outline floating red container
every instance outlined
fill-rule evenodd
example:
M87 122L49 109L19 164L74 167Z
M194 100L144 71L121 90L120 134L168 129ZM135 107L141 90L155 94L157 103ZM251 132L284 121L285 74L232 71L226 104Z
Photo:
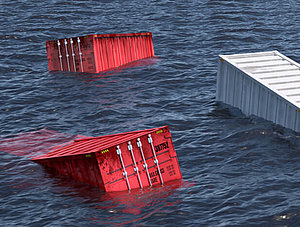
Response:
M85 36L46 41L46 45L49 70L63 71L82 72L97 73L123 65L140 59L152 57L154 56L154 51L151 31L146 33L111 34L93 34Z
M108 192L128 190L158 185L162 185L166 182L182 178L175 150L172 141L171 134L167 126L163 127L97 137L90 137L78 140L74 140L72 144L64 146L49 153L32 159L35 162L47 167L56 169L60 174L72 176L75 180L88 183L94 186L99 187Z

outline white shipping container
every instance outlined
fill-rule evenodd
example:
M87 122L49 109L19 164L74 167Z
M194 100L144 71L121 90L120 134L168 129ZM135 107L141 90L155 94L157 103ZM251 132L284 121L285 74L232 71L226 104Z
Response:
M277 51L270 51L268 52L261 52L244 54L224 55L219 55L220 59L218 67L217 82L217 89L216 100L220 101L240 109L246 116L254 115L260 117L300 133L300 65Z

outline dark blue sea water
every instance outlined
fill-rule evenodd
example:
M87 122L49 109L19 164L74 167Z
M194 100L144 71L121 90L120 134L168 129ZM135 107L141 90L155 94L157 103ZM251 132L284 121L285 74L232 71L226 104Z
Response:
M130 1L54 0L45 1L21 0L17 1L0 0L0 7L0 222L1 226L163 226L300 226L300 135L261 119L246 117L236 110L215 102L215 98L218 55L276 50L300 63L300 1L218 0L152 1L134 0ZM48 173L40 166L30 161L29 157L78 135L95 136L156 127L169 124L184 180L172 186L128 193L105 193L96 188ZM62 72L49 73L45 46L46 40L92 34L141 32L152 31L156 58L139 62L138 66L119 69L97 75Z

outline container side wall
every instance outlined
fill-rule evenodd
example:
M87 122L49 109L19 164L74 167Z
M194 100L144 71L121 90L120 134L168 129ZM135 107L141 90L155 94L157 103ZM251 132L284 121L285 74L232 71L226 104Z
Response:
M267 102L268 94L267 90L263 89L262 85L261 87L260 85L259 95L259 99L258 103L259 107L258 108L258 112L257 116L259 117L266 118L266 114L268 106Z
M144 34L140 34L132 35L134 34L122 35L98 35L98 37L95 37L95 59L97 66L97 72L108 70L137 60L154 56L152 37L152 33L148 33Z
M221 58L218 65L217 82L217 91L216 100L219 101L225 102L226 93L226 85L227 71L228 63L227 63L222 59Z
M249 109L250 98L251 88L251 82L249 78L245 77L244 76L243 83L242 100L241 111L247 116L248 116L250 112Z
M236 72L235 75L234 93L234 99L233 106L236 107L240 109L241 107L242 98L243 84L243 80L242 80L243 78L240 72Z
M277 99L278 104L277 104L278 106L276 115L276 119L275 123L280 125L282 126L286 126L285 123L287 121L285 121L287 113L287 104L280 98Z
M94 154L90 154L88 155L83 155L66 157L50 159L40 160L36 160L34 161L43 166L48 168L55 169L59 174L63 175L70 176L77 181L86 183L104 189L103 184L102 178L101 176L96 158Z
M61 70L61 68L59 60L59 53L57 43L56 41L46 41L47 58L48 60L49 71L57 71Z
M251 83L252 87L251 98L250 110L249 111L250 115L253 115L258 116L259 100L259 96L260 88L258 83L252 80Z
M277 103L278 105L276 98L276 97L273 93L269 92L268 99L269 97L268 102L267 117L266 119L271 121L275 123L277 110Z
M229 105L233 105L234 101L234 94L235 86L234 88L236 74L236 70L231 66L228 67L227 77L226 75L227 80L226 85L227 97L226 101Z
M295 121L295 116L297 112L296 108L294 108L291 106L287 106L285 122L286 127L291 129L294 130L296 129L294 129Z

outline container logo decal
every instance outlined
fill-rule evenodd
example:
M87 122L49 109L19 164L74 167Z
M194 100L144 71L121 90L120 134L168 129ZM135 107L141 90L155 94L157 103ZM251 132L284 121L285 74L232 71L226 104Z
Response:
M157 130L156 134L162 133L164 131L162 129L158 131Z
M106 150L102 150L101 153L102 154L109 152L109 149L104 149Z
M168 149L169 147L167 140L166 142L160 144L155 146L155 151L158 152L162 150Z

